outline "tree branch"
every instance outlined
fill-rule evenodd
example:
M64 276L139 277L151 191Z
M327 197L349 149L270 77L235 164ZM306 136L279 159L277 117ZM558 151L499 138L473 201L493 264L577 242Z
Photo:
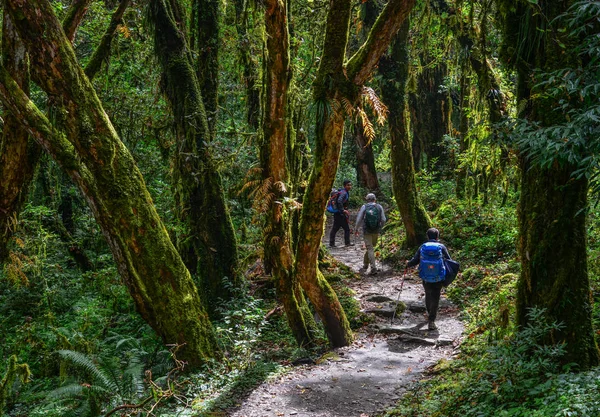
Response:
M71 43L73 43L77 30L83 18L87 12L89 5L92 0L73 0L67 12L62 24L64 30L67 37Z
M392 40L409 14L415 4L415 0L390 0L381 13L370 32L366 41L356 53L350 59L346 65L347 78L356 85L360 85L364 84L377 64L382 54L386 51Z
M109 24L103 36L99 45L93 54L84 71L87 76L91 81L100 69L103 61L108 57L111 49L111 44L120 23L121 24L124 13L131 2L131 0L121 0L120 4L112 16Z

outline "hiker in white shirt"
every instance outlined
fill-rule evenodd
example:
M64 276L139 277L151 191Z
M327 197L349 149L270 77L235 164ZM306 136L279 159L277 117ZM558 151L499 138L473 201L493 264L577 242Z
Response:
M377 274L378 270L376 266L374 248L376 246L379 234L387 219L386 219L383 207L376 203L376 196L372 193L368 193L365 198L367 203L362 206L358 214L356 224L356 234L358 237L358 230L362 225L363 237L365 243L366 249L363 260L363 266L361 269L364 273L371 265L370 274Z

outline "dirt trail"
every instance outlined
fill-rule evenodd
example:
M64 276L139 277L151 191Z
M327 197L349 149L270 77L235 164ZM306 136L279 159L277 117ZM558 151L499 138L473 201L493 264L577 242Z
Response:
M310 417L367 417L388 408L395 403L409 382L417 378L426 368L442 358L450 357L458 345L463 327L457 316L457 310L442 296L437 321L439 329L435 331L427 331L423 288L417 275L407 274L400 300L407 304L407 309L390 325L390 319L394 309L402 274L394 271L387 265L377 264L383 270L376 275L362 275L348 284L354 290L363 310L376 312L374 323L356 332L356 340L351 346L335 350L328 359L316 365L298 366L282 377L262 384L230 415L234 417L260 417L283 416ZM357 237L355 247L343 247L343 230L337 234L337 247L329 249L331 254L357 272L362 265L362 237ZM329 224L324 242L328 240Z

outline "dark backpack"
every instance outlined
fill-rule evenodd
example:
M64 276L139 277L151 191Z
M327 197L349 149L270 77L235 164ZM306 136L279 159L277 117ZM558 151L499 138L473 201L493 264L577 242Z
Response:
M370 233L374 233L379 230L380 218L380 213L378 208L376 204L367 204L365 210L365 231Z
M446 272L443 260L442 245L435 242L427 242L420 247L420 254L419 275L425 282L437 282L444 281Z
M330 197L327 204L327 211L331 213L336 213L340 211L337 208L337 200L339 196L341 193L342 189L337 190L333 189L330 194Z

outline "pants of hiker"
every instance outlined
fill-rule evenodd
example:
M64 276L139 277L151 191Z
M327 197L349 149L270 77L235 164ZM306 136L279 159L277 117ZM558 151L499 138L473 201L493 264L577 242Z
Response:
M344 231L344 240L346 245L350 245L350 230L349 223L344 213L338 213L340 212L332 214L334 215L334 223L330 233L330 246L335 246L335 239L336 235L341 227Z
M372 270L376 270L374 247L376 246L378 238L378 233L369 234L365 233L363 237L365 244L366 249L363 261L363 265L366 270L370 263Z
M435 321L437 314L438 310L441 291L443 285L443 281L434 283L431 283L423 281L423 286L425 290L425 303L428 315L428 321Z

